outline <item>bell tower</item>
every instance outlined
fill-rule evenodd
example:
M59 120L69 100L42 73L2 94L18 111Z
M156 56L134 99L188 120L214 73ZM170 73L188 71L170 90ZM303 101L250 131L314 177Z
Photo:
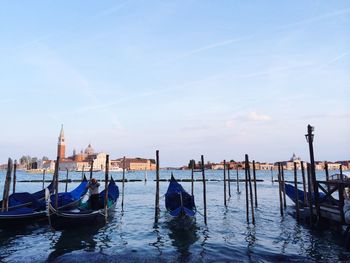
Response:
M65 140L64 135L63 124L62 124L60 133L58 138L58 142L57 155L60 159L61 160L65 158Z

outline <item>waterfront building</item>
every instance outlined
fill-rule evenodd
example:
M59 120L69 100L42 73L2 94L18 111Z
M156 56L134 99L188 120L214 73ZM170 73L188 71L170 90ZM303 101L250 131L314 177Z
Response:
M132 171L145 170L154 170L156 169L156 165L154 161L155 160L140 158L125 158L125 169L128 170ZM112 160L111 162L113 167L117 167L122 168L123 166L123 158L118 158L120 159Z
M106 158L107 154L102 152L97 153L90 144L86 147L84 151L82 150L78 154L74 149L72 155L66 158L66 147L64 134L63 125L62 125L60 133L58 139L57 153L60 158L59 169L61 170L80 171L84 170L87 171L91 169L91 163L93 160L93 165L92 169L95 171L101 171L105 170L106 162Z

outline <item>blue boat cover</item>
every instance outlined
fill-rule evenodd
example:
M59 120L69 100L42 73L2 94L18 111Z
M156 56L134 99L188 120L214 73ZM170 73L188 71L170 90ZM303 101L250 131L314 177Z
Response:
M84 177L83 181L73 190L70 192L58 193L58 207L61 207L69 204L79 200L81 199L81 197L85 195L88 189L87 186L88 182L86 178ZM51 204L55 205L55 196L53 193L50 198L51 200ZM47 202L44 201L40 202L41 209L46 207L46 203Z
M14 193L9 196L9 209L14 206L20 206L20 205L29 203L29 205L32 205L36 207L38 205L37 202L39 199L43 199L45 196L45 189L44 189L37 192L31 194L27 192ZM49 186L46 188L48 188L51 193L53 189L53 182L51 182Z
M195 208L194 197L187 193L183 188L175 179L172 175L167 191L165 195L165 202L166 208L170 213L173 217L178 216L181 214L185 214L189 216L194 216L195 214Z
M28 200L30 199L33 200L32 206L28 207L15 208L6 212L0 212L0 217L15 215L31 214L38 211L42 211L46 209L46 200L38 200L34 198L32 194L24 193L17 193L19 198L23 197L23 199ZM78 201L81 197L85 195L87 191L87 184L88 182L84 176L84 179L75 189L70 192L64 193L58 193L58 206L61 207L72 203ZM51 200L52 204L55 204L55 195L51 195Z
M287 196L295 203L296 202L295 187L289 184L285 184L285 188ZM298 196L299 202L304 202L304 191L298 189ZM327 196L323 193L319 193L319 201L321 202L325 201L325 196ZM312 202L314 202L314 192L312 195Z
M119 189L115 182L113 178L112 177L108 186L108 200L114 202L112 203L116 202L119 197ZM105 190L104 190L100 192L99 197L99 205L100 207L104 207Z

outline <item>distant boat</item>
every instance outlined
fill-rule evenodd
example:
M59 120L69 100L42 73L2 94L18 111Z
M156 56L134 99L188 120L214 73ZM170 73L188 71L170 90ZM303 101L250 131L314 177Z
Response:
M167 191L165 195L165 202L166 208L169 212L171 216L176 217L180 217L187 216L192 217L195 215L196 211L195 203L194 201L194 197L185 191L182 186L178 183L172 175L171 178Z
M58 211L48 202L48 212L49 219L51 226L55 229L70 229L78 227L89 226L101 226L105 224L105 219L106 215L105 212L104 207L105 189L99 193L99 210L92 210L89 206L89 202L83 203L75 209L70 210ZM112 178L108 186L108 200L107 217L112 217L114 213L118 197L119 197L119 189L115 182Z
M41 200L33 199L31 205L24 207L20 207L12 209L8 211L0 212L0 228L11 227L17 227L21 225L25 225L46 219L46 204L45 200ZM84 176L84 180L73 190L69 192L58 193L58 209L61 210L66 209L70 209L77 206L87 191L87 180ZM56 199L53 193L50 197L51 202L55 203ZM46 191L49 192L49 190Z

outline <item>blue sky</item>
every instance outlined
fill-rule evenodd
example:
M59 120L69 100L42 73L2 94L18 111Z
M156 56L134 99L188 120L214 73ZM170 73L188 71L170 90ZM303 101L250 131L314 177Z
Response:
M227 159L243 160L245 152L259 161L274 161L288 159L293 152L307 160L308 154L304 135L308 123L315 126L315 156L320 160L350 159L350 5L349 1L145 1L1 1L0 6L0 120L2 124L0 140L0 161L5 162L8 157L18 158L23 154L40 157L46 155L55 159L57 139L61 124L64 124L68 151L79 150L91 142L97 151L106 151L114 158L122 156L142 156L152 158L157 148L161 153L161 165L180 165L193 158L198 160L202 153L207 160L216 161Z

